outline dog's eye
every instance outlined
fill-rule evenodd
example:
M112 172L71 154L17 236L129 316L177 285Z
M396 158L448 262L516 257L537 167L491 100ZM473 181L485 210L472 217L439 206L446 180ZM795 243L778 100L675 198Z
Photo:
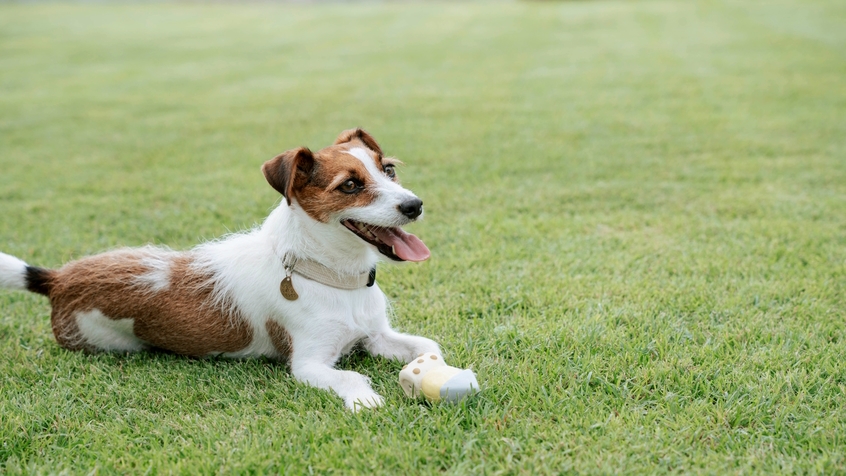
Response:
M393 179L396 177L396 174L394 165L390 164L386 165L385 165L383 169L385 174L390 178Z
M341 192L349 194L356 193L360 191L362 187L360 183L355 180L351 179L342 183L338 188Z

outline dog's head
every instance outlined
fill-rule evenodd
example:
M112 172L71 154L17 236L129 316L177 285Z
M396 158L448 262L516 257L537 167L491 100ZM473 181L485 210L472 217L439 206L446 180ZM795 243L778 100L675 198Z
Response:
M333 145L314 152L304 147L289 150L266 162L261 168L269 184L284 196L290 207L294 202L311 218L322 223L337 226L375 247L384 255L396 261L424 261L431 253L419 238L402 230L402 226L418 219L423 213L423 202L414 194L400 185L395 169L400 161L384 156L378 143L363 129L351 129L341 133Z

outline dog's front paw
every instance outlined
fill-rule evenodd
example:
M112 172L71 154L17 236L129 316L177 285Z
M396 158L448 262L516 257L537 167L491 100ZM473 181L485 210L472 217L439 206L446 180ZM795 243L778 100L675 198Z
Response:
M429 353L441 355L439 345L433 340L423 337L398 333L390 330L383 333L372 336L364 342L365 347L373 354L401 361L406 363L422 354Z
M354 412L356 412L366 408L376 408L384 405L384 398L378 394L372 391L365 394L360 394L348 396L345 399L345 406Z

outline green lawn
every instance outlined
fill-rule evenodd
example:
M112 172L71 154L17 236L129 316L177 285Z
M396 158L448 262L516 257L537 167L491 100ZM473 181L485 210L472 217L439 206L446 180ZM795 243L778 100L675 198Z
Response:
M0 291L0 473L288 473L386 474L689 473L844 473L846 464L846 1L616 1L468 4L380 3L300 4L0 5L0 250L45 267L114 247L156 243L181 248L259 223L279 199L258 170L263 161L290 147L327 145L343 129L361 125L406 164L399 173L426 203L426 220L409 228L432 248L430 262L380 269L380 285L394 302L396 328L439 340L450 364L474 368L485 391L456 407L407 401L396 381L401 363L355 354L338 365L370 375L387 406L352 415L334 395L299 384L280 366L266 361L193 360L167 355L85 355L59 349L50 331L48 302L40 296Z

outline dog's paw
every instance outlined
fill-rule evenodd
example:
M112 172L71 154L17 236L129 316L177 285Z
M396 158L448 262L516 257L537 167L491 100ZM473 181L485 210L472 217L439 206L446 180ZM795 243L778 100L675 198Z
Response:
M370 393L348 396L345 399L345 406L354 412L356 412L366 408L376 408L384 405L384 398L378 394L371 391Z
M441 351L439 345L435 342L427 338L421 337L414 337L414 340L407 353L403 361L408 362L416 358L422 354L432 353L441 356Z

